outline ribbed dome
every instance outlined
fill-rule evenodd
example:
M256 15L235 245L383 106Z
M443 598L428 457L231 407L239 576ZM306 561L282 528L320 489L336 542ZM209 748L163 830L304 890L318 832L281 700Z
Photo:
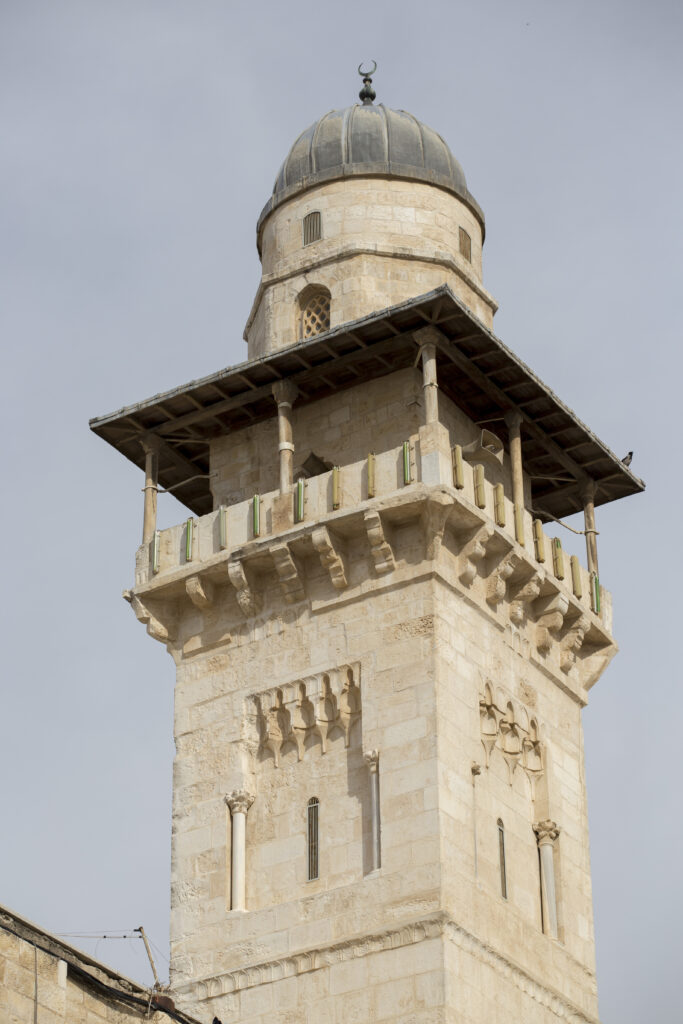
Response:
M466 203L484 227L484 214L467 189L464 171L441 136L407 112L388 108L383 105L359 104L327 113L307 129L296 139L278 173L272 196L259 218L259 229L269 213L283 202L302 192L328 181L349 177L387 176L428 183L451 192Z

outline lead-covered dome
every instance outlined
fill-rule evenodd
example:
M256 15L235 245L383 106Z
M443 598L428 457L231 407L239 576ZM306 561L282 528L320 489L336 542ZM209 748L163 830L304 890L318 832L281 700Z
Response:
M464 171L441 136L407 112L365 102L327 113L303 132L293 144L279 171L271 198L261 213L257 230L261 228L266 217L280 204L303 192L329 181L351 177L389 177L426 183L455 194L470 208L484 229L484 218L482 210L468 191Z

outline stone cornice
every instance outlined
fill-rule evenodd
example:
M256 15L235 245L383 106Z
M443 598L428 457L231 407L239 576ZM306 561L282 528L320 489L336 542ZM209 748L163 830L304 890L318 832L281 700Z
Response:
M443 937L494 970L536 1002L551 1012L557 1020L573 1024L599 1024L598 1018L585 1013L557 991L539 982L525 969L459 925L446 914L438 913L391 929L355 936L343 942L312 948L277 959L253 964L240 969L174 987L173 991L183 1002L202 1002L325 968L334 964L417 944L423 941Z
M431 254L427 252L420 253L413 250L387 249L374 248L370 246L359 246L350 245L341 247L328 255L316 261L303 263L284 273L265 275L260 281L243 334L243 339L246 341L263 296L267 289L286 280L309 273L324 266L360 256L369 256L432 264L443 266L454 273L481 299L490 307L494 314L498 308L498 304L491 294L481 285L467 267L462 265L448 253Z

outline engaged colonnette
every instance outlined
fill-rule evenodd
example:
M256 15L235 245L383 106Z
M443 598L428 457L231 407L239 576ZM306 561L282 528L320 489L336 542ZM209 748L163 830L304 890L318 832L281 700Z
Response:
M587 694L615 653L610 598L599 579L595 507L642 490L643 485L491 331L496 304L482 283L483 212L467 188L464 172L441 137L409 114L375 104L371 76L365 74L360 104L328 113L298 137L287 156L256 228L263 275L245 329L249 361L91 422L92 429L145 471L144 522L133 587L124 595L151 636L165 644L176 665L171 980L174 1000L201 1019L229 1022L364 1021L490 1024L598 1021L581 717ZM586 563L563 550L557 519L584 513ZM159 489L172 492L190 511L185 523L158 531L155 511Z

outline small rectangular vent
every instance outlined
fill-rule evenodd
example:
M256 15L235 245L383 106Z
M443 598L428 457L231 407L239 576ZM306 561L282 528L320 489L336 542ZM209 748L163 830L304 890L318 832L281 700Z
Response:
M318 210L305 215L303 222L303 242L304 246L321 239L321 214Z
M461 254L467 261L471 262L471 238L467 232L461 227L459 229L459 249Z

